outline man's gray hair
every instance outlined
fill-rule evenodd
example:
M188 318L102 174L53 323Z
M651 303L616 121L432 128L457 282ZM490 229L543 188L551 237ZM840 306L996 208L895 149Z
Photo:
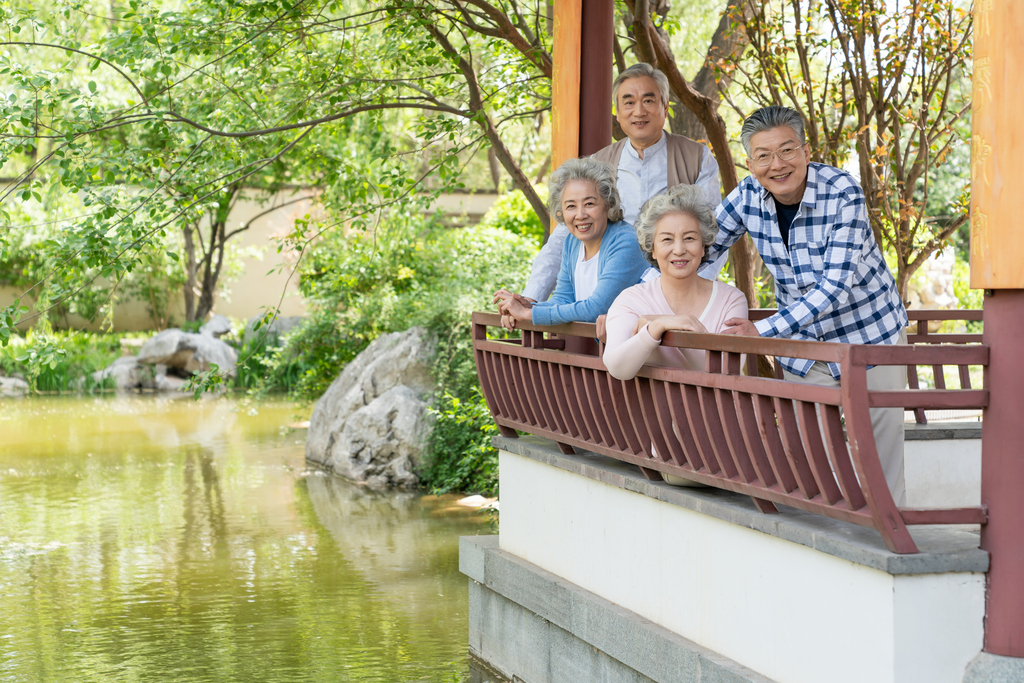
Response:
M549 209L559 222L564 222L561 207L562 196L568 183L575 180L588 181L595 185L607 208L608 222L612 223L622 220L623 211L616 183L616 169L606 162L587 157L567 160L549 178Z
M624 81L635 78L644 77L649 77L654 80L658 88L661 99L661 103L666 106L669 102L669 83L667 77L663 72L644 62L639 62L622 71L618 76L613 83L613 104L618 105L617 96L619 87Z
M741 131L741 141L748 158L751 154L751 139L753 135L779 127L790 127L795 133L800 144L805 144L804 121L800 113L794 109L781 106L769 106L757 110L744 120Z
M701 188L691 185L680 184L648 200L641 209L635 228L640 247L648 261L657 267L657 262L653 255L653 247L656 225L661 218L673 213L681 213L691 216L697 221L704 246L704 255L702 262L706 261L709 248L716 242L718 231L718 224L713 210L707 199L707 193Z

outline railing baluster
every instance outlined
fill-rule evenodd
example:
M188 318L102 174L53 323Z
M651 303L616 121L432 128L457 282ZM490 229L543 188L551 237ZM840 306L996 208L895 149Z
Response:
M667 445L667 451L660 457L664 460L670 459L675 464L681 466L688 466L687 461L675 432L672 415L668 403L666 390L669 383L654 380L650 380L650 387L658 431L661 436L661 441Z
M865 506L866 502L857 479L850 457L843 429L839 407L822 405L821 410L821 419L824 424L824 429L833 470L837 476L843 496L851 510L858 510Z
M718 397L715 389L701 387L698 393L700 400L701 413L708 432L712 449L717 462L725 476L730 479L736 478L738 474L735 462L732 457L721 420L718 404Z
M760 481L761 485L767 488L776 484L776 476L768 460L764 445L764 441L754 409L754 395L740 392L733 392L734 408L739 418L739 423L746 448L757 477Z
M707 466L702 456L694 437L694 429L685 408L685 401L684 386L673 383L665 383L667 401L670 408L685 455L690 466L695 472L703 469L706 474L712 472Z
M582 375L583 369L573 365L570 369L571 382L571 386L576 398L575 402L573 403L574 413L580 415L584 433L586 439L596 443L602 443L600 434L598 431L589 406L586 401L585 387L583 387Z
M641 413L640 401L637 393L638 389L637 378L631 380L622 381L628 416L630 424L639 441L640 448L636 455L650 458L651 452L651 440Z
M698 446L700 456L710 473L716 474L722 471L722 467L719 462L708 434L704 421L699 389L691 385L682 385L682 397L691 432L695 439Z
M634 428L628 412L628 404L625 387L626 382L616 379L607 373L607 384L611 396L615 414L628 447L628 452L633 455L638 455L643 452L641 441Z
M593 375L597 400L600 406L606 424L611 434L611 441L615 448L624 452L629 452L629 446L617 415L615 407L616 399L608 380L610 376L606 371L596 371Z
M918 370L916 365L907 365L908 387L913 390L918 390L920 385L919 382ZM913 410L917 424L927 424L927 418L924 409L920 408L917 408Z
M972 387L970 375L969 366L960 364L962 365L958 365L960 384L960 388L966 390L970 390Z
M537 373L539 381L545 396L554 426L554 430L560 434L568 436L570 433L564 418L562 410L558 404L557 395L553 388L553 384L550 379L551 378L550 363L545 361L538 361L537 368Z
M810 467L823 497L830 506L842 497L829 464L822 439L815 403L803 401L796 401L797 407L797 414Z
M735 466L737 472L745 483L752 483L758 478L745 446L736 410L733 393L727 390L715 389L715 399L718 409L728 454Z
M810 468L800 434L794 406L791 400L775 398L774 403L779 422L781 438L788 461L795 476L799 488L805 499L810 500L819 494L819 489Z
M669 461L669 450L657 421L657 417L653 399L654 383L647 378L637 376L634 380L637 387L637 394L640 401L642 420L652 444L650 455L660 461L665 462Z
M498 354L491 352L484 352L483 356L486 366L487 374L491 379L495 400L503 417L510 419L515 419L515 414L511 406L507 395L509 388L498 366L499 360Z
M794 491L797 487L797 483L785 451L779 431L779 426L776 420L774 404L770 397L762 395L757 395L754 404L757 421L757 426L765 445L768 458L777 480L787 493Z
M581 371L587 406L600 435L601 443L610 446L615 446L608 420L604 414L603 407L597 392L595 371L585 367Z
M523 400L519 388L518 383L513 372L512 367L514 361L512 357L502 353L498 358L504 380L510 387L508 394L509 402L513 409L514 416L517 422L524 424L528 424L527 414L523 404Z
M542 420L536 398L535 393L536 387L528 375L526 366L530 360L522 357L514 357L512 365L513 375L517 377L525 413L531 424L541 426Z
M552 382L556 387L556 395L563 412L563 416L570 431L571 437L584 439L588 438L581 429L576 412L570 404L569 395L572 391L572 387L571 383L566 381L566 366L560 364L556 366L553 363L551 367ZM557 367L557 381L555 376Z
M932 367L934 384L936 389L940 390L944 390L946 386L944 374L944 365L933 365Z

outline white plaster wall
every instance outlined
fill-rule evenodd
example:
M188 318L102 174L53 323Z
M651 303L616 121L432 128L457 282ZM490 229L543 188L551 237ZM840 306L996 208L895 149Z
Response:
M905 440L905 475L907 486L907 507L929 507L942 508L980 505L981 473L981 439L951 439L947 440Z
M502 504L500 547L677 633L782 683L917 683L960 683L967 664L981 648L984 585L981 573L895 577L804 547L505 452L500 453ZM931 652L925 679L919 666L911 670L905 662Z

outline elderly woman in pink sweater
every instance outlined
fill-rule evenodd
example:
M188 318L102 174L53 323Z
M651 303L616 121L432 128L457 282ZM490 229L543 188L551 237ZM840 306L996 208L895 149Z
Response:
M718 227L712 208L708 206L703 189L688 185L678 185L667 192L650 199L642 209L635 228L641 249L648 260L660 270L661 276L626 289L614 300L607 317L607 341L603 359L610 373L618 379L631 379L644 364L681 367L697 370L704 369L704 350L661 347L662 334L669 330L717 333L724 329L726 319L748 317L747 300L738 289L717 280L711 281L698 276L697 271L706 258L707 249L715 243Z

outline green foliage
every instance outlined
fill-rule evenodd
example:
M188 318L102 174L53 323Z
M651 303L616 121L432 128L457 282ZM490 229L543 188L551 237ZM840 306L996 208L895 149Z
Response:
M970 289L970 268L969 264L958 259L954 264L953 274L954 278L953 287L960 309L982 309L984 305L984 291L980 289ZM979 321L966 322L966 333L981 333L983 329L983 322Z
M390 212L377 232L352 231L347 235L331 235L318 244L302 267L301 290L312 311L306 322L288 336L281 350L267 362L267 382L282 384L287 373L302 372L292 391L297 398L308 401L317 399L345 365L379 335L421 325L432 331L441 342L435 368L440 384L465 397L475 381L470 345L469 322L471 312L491 307L491 294L504 285L517 289L524 283L536 250L529 239L498 229L481 226L457 229L444 228L437 217L397 210Z
M96 382L91 374L105 368L122 354L120 339L137 337L138 333L112 334L98 334L52 330L44 323L23 334L12 334L9 345L0 348L0 374L23 377L29 383L32 390L47 393L57 392L64 393L88 392L113 388L111 380Z
M0 175L15 179L0 191L0 223L19 228L0 237L0 281L30 292L37 309L52 316L75 312L89 320L102 315L114 296L126 295L146 300L155 319L167 323L166 292L185 285L185 266L197 266L189 291L201 290L196 316L204 312L222 269L225 243L248 226L226 226L230 206L243 192L264 200L285 184L315 189L329 221L319 228L374 232L381 211L431 200L436 193L465 186L464 170L482 146L515 143L519 155L501 154L506 164L534 165L547 155L540 126L549 99L550 35L527 28L543 26L543 7L520 7L511 20L532 47L525 50L494 30L501 19L472 14L475 32L462 32L462 3L391 3L315 0L294 5L213 2L132 2L114 7L92 0L71 0L57 5L11 0L0 9ZM303 251L316 236L303 219L284 240L283 248ZM18 322L16 312L0 317L0 336Z
M522 193L517 191L501 194L482 219L480 225L487 227L499 228L515 234L533 239L539 248L542 244L544 228L539 219ZM547 201L547 192L538 188L541 198Z
M431 411L435 417L435 424L429 440L425 463L420 473L422 483L438 494L454 491L472 492L491 497L498 496L498 454L489 441L498 431L481 391L476 387L468 398L462 399L445 392Z

